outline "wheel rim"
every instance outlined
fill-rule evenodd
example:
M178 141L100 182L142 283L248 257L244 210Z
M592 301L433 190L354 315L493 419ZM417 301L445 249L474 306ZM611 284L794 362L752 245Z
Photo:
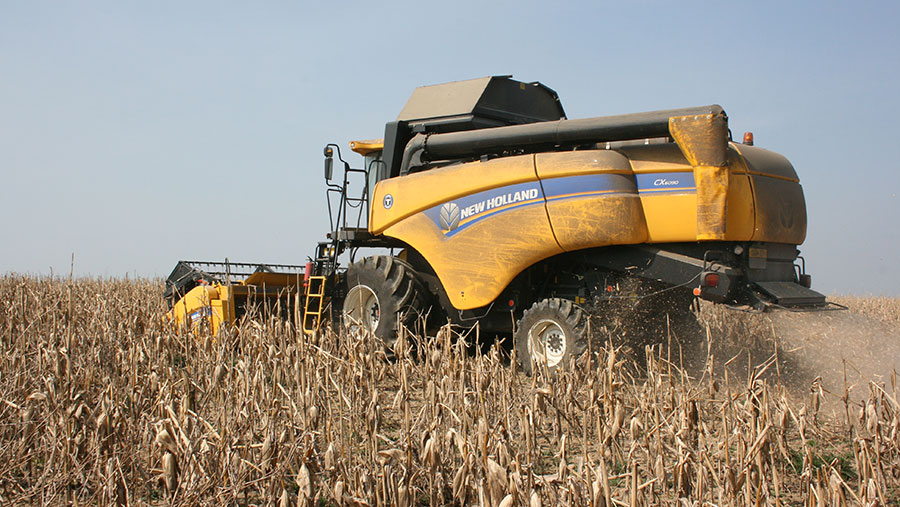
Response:
M344 301L343 315L346 323L351 330L362 328L368 331L373 332L377 329L380 318L380 307L377 296L370 287L363 285L357 285L350 289Z
M544 364L548 367L554 367L562 361L567 351L567 346L565 334L559 324L552 320L542 320L535 324L529 331L528 339L529 347L531 353L538 363Z

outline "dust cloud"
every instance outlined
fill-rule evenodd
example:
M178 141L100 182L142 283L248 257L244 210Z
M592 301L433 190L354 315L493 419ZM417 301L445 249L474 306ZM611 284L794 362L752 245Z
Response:
M705 342L702 348L715 358L717 375L727 369L734 380L747 379L761 364L769 364L763 376L769 382L784 386L789 394L797 398L809 397L811 390L821 389L825 401L840 402L846 386L850 400L855 401L868 397L872 381L891 394L900 387L900 355L900 322L889 321L857 311L851 304L850 310L807 312L774 310L761 314L747 314L712 305L704 305L698 320L705 333L693 339Z
M900 327L892 326L881 320L848 311L838 311L803 313L776 311L766 315L774 329L774 339L783 363L799 369L801 376L815 375L820 377L822 388L834 394L843 395L845 379L852 399L867 396L869 380L884 385L889 393L898 386L892 386L892 375L900 372Z

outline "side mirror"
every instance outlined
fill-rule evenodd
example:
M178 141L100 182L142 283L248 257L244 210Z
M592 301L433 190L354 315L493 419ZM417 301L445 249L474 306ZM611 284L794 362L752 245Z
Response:
M331 181L333 174L333 158L325 158L325 169L324 173L326 181Z
M331 147L326 147L324 150L325 159L324 174L326 181L331 181L333 174L333 161L332 154L333 156L333 151Z

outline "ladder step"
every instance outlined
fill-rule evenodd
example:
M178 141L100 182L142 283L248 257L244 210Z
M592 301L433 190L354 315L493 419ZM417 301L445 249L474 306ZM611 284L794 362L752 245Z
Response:
M324 303L324 299L326 276L310 276L307 282L305 293L306 301L305 299L303 322L303 331L306 333L312 333L319 329Z

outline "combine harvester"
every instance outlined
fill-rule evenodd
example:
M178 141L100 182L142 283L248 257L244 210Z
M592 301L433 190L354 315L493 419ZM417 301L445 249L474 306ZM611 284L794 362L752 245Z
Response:
M351 168L336 144L325 147L325 176L331 229L306 266L241 265L252 269L236 285L228 264L207 272L196 263L179 263L167 282L175 322L194 324L208 320L213 331L239 317L252 293L302 322L305 331L314 333L328 311L337 322L364 327L390 347L401 325L411 325L419 316L428 315L432 323L471 327L477 322L487 333L511 333L523 368L529 372L535 363L554 369L587 348L586 322L591 318L603 319L617 301L642 310L648 315L687 312L697 298L757 312L770 308L813 310L829 308L824 296L812 290L798 248L806 236L806 207L796 171L783 156L754 146L749 132L742 143L732 142L725 111L717 105L568 121L556 93L540 83L525 83L501 76L417 88L396 120L386 124L383 140L350 142L351 149L363 157L362 168ZM343 167L342 177L334 182L334 159ZM348 195L348 187L363 189L359 195Z

